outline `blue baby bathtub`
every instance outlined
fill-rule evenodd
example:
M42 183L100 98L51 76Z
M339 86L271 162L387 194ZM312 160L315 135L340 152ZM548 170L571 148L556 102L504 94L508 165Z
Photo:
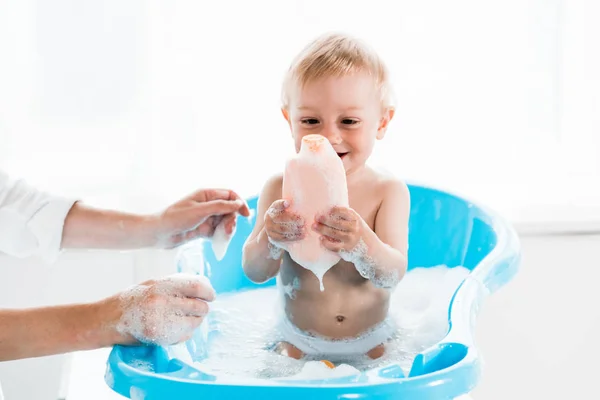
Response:
M353 376L319 381L305 381L225 379L204 372L194 367L190 355L201 358L208 345L208 323L204 323L192 338L182 346L115 346L108 359L105 380L115 392L133 399L268 399L273 398L290 400L351 399L452 399L472 391L479 381L481 370L481 360L473 341L474 326L479 307L484 298L512 279L518 268L520 260L520 246L516 233L506 221L494 212L451 193L422 185L410 184L411 208L409 246L409 268L443 265L467 267L471 272L453 295L448 311L449 329L442 341L417 355L407 377L399 365L392 364ZM254 220L239 217L236 233L225 256L219 263L216 259L209 243L199 241L195 250L201 254L204 263L196 269L209 277L217 293L235 292L274 284L274 280L262 285L254 284L245 277L241 265L242 246L252 229ZM257 200L254 196L248 201L250 208L256 210Z

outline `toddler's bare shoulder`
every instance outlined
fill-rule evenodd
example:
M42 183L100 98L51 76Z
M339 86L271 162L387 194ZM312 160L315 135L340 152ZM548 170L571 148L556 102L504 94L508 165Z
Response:
M262 193L279 193L279 197L281 194L283 183L283 173L277 173L268 178L265 182L262 189Z
M376 170L372 170L373 177L373 181L376 185L376 192L380 195L381 201L391 196L394 198L403 197L409 197L409 190L407 185L404 180L401 179L387 171Z

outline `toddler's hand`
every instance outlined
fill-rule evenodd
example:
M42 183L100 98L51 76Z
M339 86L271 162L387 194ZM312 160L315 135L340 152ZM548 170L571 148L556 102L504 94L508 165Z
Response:
M265 214L265 231L271 243L281 243L297 241L305 237L304 222L301 217L287 210L289 206L289 200L276 200L270 207Z
M353 251L361 238L363 230L367 225L359 214L351 208L335 206L328 213L317 217L312 227L312 229L322 235L321 237L324 247L334 252L347 251Z

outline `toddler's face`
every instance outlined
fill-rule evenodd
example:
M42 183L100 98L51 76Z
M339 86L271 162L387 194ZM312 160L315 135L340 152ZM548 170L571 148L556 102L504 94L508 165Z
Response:
M340 77L329 77L311 81L302 88L298 88L290 93L289 109L283 112L290 125L297 153L300 148L302 137L308 134L320 134L327 138L342 159L347 174L361 168L365 163L372 152L376 139L383 139L387 126L393 115L393 110L383 110L379 93L373 79L367 73L359 72L354 74Z

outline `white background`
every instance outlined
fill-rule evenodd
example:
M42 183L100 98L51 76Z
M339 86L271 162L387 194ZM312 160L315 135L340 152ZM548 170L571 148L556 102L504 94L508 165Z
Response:
M257 192L268 175L280 169L293 146L279 108L280 82L292 58L309 40L326 31L339 30L357 35L378 50L391 70L399 110L387 136L378 146L371 162L383 165L400 176L438 184L494 206L515 222L600 218L600 105L598 100L600 60L596 42L600 28L591 26L600 14L600 6L590 1L571 0L445 1L241 1L225 2L114 0L100 2L23 0L2 2L0 10L0 166L43 187L105 205L152 211L202 185L230 186L246 196Z
M533 225L538 235L556 224L577 231L600 227L600 53L598 49L600 5L592 0L422 1L244 1L217 2L138 0L87 1L73 0L8 0L0 3L0 167L45 189L82 198L96 205L151 212L201 186L229 186L246 196L256 193L268 175L281 168L292 147L289 132L279 112L280 81L293 56L314 36L334 29L356 34L378 50L391 70L399 110L385 138L371 160L406 178L429 182L474 197L499 210L524 232ZM544 398L550 394L595 396L593 340L600 326L595 304L597 237L524 237L525 263L515 282L489 300L481 315L479 338L488 370L475 395L475 399ZM53 269L43 269L31 260L14 262L0 256L0 305L14 307L99 299L148 276L171 272L170 254L67 253ZM8 399L56 399L62 362L46 359L0 365L0 374ZM18 380L36 370L43 374L34 386Z

